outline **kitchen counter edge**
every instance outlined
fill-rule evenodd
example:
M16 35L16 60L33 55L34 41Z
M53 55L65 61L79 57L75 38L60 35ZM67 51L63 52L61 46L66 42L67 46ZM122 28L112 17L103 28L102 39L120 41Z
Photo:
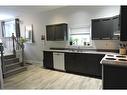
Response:
M97 54L117 54L119 53L112 52L108 52L96 51L91 51L93 50L89 51L91 50L87 51L80 51L76 50L78 51L65 50L41 50L44 51L56 52L65 53L84 53Z

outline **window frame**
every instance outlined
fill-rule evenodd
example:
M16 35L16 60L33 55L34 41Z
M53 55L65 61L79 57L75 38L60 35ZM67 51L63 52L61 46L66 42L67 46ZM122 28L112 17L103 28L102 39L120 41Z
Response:
M5 27L6 23L5 25L6 22L14 21L14 25L15 26L15 19L11 20L3 21L4 25L2 26L3 28L2 32L2 36L5 38L10 38L12 36L8 37L10 36L6 36L6 34L5 30L6 32ZM14 27L14 28L15 28L14 33L16 37L16 28Z
M69 36L68 45L70 47L89 47L87 48L93 47L93 45L91 37L92 37L91 32L91 26L89 25L84 25L82 26L74 26L69 28L68 38ZM71 34L74 35L76 35L77 34L78 36L78 33L73 33L75 34L71 33L71 29L72 29L76 28L74 29L82 28L87 28L85 27L89 28L89 32L81 33L79 33L79 35L82 34L81 35L85 34L89 34L89 38L90 42L89 41L90 45L89 46L85 45L87 46L83 45L70 45L70 40Z
M5 33L5 22L7 22L14 21L15 27L15 31L14 29L15 33L14 32L15 36L15 37L20 38L20 20L17 18L13 19L2 20L1 23L2 33L2 37L7 38L11 38L11 35L10 37L6 37L4 31Z

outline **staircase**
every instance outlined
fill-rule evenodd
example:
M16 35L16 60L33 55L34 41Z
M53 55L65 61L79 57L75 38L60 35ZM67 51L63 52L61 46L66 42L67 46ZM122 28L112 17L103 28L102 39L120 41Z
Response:
M19 41L14 35L14 33L12 33L12 36L9 40L5 39L6 40L5 43L3 42L0 43L0 53L1 59L0 57L1 64L3 77L5 78L9 76L14 75L20 72L27 70L27 69L24 63L24 45L23 43L19 43ZM5 47L6 45L6 49ZM9 51L11 52L8 52Z
M20 72L27 70L26 66L23 66L22 62L19 61L19 58L16 58L16 55L10 54L12 55L5 55L4 58L4 62L5 66L4 64L5 69L4 67L3 77L5 78L9 76L14 75Z

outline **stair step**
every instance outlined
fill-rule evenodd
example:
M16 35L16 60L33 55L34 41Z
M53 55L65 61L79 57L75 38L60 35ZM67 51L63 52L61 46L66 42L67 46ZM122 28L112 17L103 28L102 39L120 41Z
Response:
M12 58L10 59L5 59L4 61L5 65L11 64L19 62L19 58Z
M18 63L8 64L4 66L7 67L13 66L19 64L21 65L21 62L16 62Z
M7 59L16 58L16 55L4 55L4 59Z
M26 66L21 66L23 67L19 67L12 70L6 71L8 72L3 73L3 76L4 78L14 75L23 71L26 71L27 70Z
M5 65L5 70L6 72L13 69L20 67L21 67L22 62L21 64L21 62L18 62L16 63Z

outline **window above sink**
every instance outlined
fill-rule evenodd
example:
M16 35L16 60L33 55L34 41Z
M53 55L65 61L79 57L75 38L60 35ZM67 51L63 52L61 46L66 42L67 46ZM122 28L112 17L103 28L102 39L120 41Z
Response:
M90 26L91 25L83 25L85 26L80 27L82 26L78 27L70 27L69 36L69 45L72 46L83 46L88 47L92 45L91 37Z

